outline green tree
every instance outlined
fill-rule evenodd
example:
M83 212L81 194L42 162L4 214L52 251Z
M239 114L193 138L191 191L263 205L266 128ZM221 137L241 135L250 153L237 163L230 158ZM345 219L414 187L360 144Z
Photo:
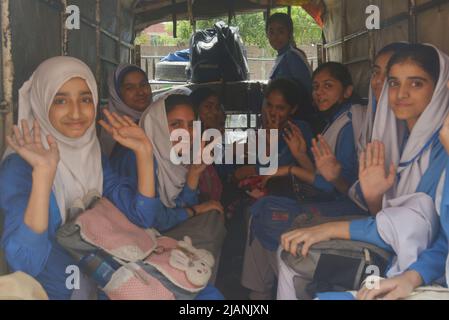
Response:
M271 49L268 40L266 36L265 27L264 13L254 13L237 15L231 22L231 25L239 27L241 36L246 46L257 46L266 49ZM294 30L295 40L297 45L305 44L309 44L321 42L321 38L322 30L308 14L307 12L300 7L292 7L292 17L294 24ZM161 37L157 43L162 43L162 45L176 45L187 46L193 31L192 27L188 21L178 21L177 26L177 39L165 37ZM219 17L217 18L197 21L197 29L199 30L211 28L218 21L223 20L227 23L228 17ZM173 32L173 25L170 23L166 23L168 33ZM286 12L285 8L272 10L272 13L279 12ZM153 46L155 41L151 41ZM273 49L270 53L274 54Z

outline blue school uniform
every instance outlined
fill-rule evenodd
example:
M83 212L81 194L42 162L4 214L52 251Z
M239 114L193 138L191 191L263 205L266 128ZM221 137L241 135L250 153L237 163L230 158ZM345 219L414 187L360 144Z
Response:
M336 160L342 165L342 171L341 175L349 184L353 184L357 180L358 174L358 161L354 138L354 132L352 122L351 120L339 131L335 151ZM333 184L327 181L320 175L317 175L313 184L316 188L326 192L332 192L336 190ZM351 103L345 103L339 111L329 119L327 121L327 127L328 127L345 112L347 112L351 107ZM348 116L352 119L349 111Z
M437 238L434 242L431 247L422 252L417 261L410 266L409 270L414 270L420 274L423 280L425 285L428 285L444 276L447 271L446 266L448 255L448 251L449 243L448 245L449 233L449 162L446 166L446 173L440 213L440 224L441 226L439 234ZM449 278L448 274L446 274L446 279ZM446 286L449 285L446 281Z
M278 163L278 167L288 166L296 163L296 160L292 154L282 134L282 132L278 132L278 158L277 156ZM302 133L307 146L307 150L310 150L312 142L313 136L312 131L308 123L300 120L294 120L293 123L300 129ZM265 168L269 166L269 164L261 165L258 160L256 166L258 174L262 173L260 171L261 168ZM313 155L309 154L310 158ZM267 139L269 136L267 133Z
M190 218L185 208L198 204L198 191L190 189L187 182L175 201L176 207L172 208L166 207L162 202L157 194L154 200L152 211L142 215L135 215L131 213L128 217L132 222L144 228L154 227L161 232L166 231L180 224ZM124 148L120 148L110 159L112 168L120 175L129 179L131 184L135 186L138 185L136 159L135 154L130 149ZM154 160L154 173L156 178L156 176L158 165L156 160ZM158 193L158 182L155 178L156 188L156 193Z
M444 171L448 158L447 154L436 135L431 146L432 148L429 163L429 167L422 177L418 185L416 192L419 193L425 193L431 197L435 202L436 193L441 174ZM353 221L350 225L350 232L351 240L366 242L373 244L388 251L393 252L392 248L387 244L383 240L378 233L376 221L374 217L371 217L366 219Z
M346 196L338 193L334 186L328 182L321 176L317 175L313 184L317 188L332 195L334 200L321 203L314 203L300 204L295 200L283 197L269 196L258 200L250 209L253 218L250 228L250 242L255 236L259 240L264 248L270 251L274 251L278 248L280 236L290 227L297 216L304 213L316 213L324 216L363 215L368 213L361 209ZM350 121L343 126L338 135L335 151L337 160L342 164L342 176L350 183L355 182L358 172L358 168L357 155L355 147L353 129ZM349 111L351 104L345 104L339 111L328 120L328 127L345 112Z
M60 212L54 194L51 192L49 208L49 225L46 231L39 234L30 229L24 222L24 216L32 186L32 169L18 154L13 154L5 159L0 168L0 206L5 215L4 230L2 238L2 244L9 264L13 271L22 271L34 277L41 283L51 299L69 299L73 291L68 289L65 284L67 277L65 270L68 265L74 265L75 262L64 249L57 244L55 235L62 222ZM135 187L128 180L119 178L112 170L104 156L103 159L103 195L114 203L122 212L135 215L141 215L151 210L154 200L139 194Z
M413 270L419 273L423 280L423 285L430 285L434 282L444 277L448 254L449 224L449 175L446 174L440 213L440 231L438 236L431 246L422 252L417 261L410 266L407 270ZM417 192L425 192L435 200L436 192L438 185L440 176L444 169L449 170L448 158L444 149L437 139L433 145L430 163L428 170L423 176L417 189ZM368 219L351 222L350 231L351 240L367 242L375 245L385 250L393 252L392 248L388 244L383 241L378 232L375 218ZM317 294L318 300L356 300L352 294L344 292L326 292Z
M60 213L55 196L51 192L49 207L49 222L48 229L44 232L39 234L30 229L24 222L24 216L32 186L32 168L18 154L12 154L4 160L0 168L0 207L5 216L2 244L7 260L12 271L22 271L36 278L46 291L50 299L56 299L61 300L70 299L73 291L65 286L68 275L66 271L67 266L76 265L76 263L67 252L56 242L56 233L62 222ZM102 156L103 174L103 195L116 205L118 209L129 216L137 217L144 216L155 216L151 211L159 205L157 200L143 196L137 191L136 186L130 179L120 177L112 170L106 157ZM220 299L221 295L215 288L209 288L205 293L206 299ZM147 218L147 223L155 219Z
M308 92L312 92L312 82L311 73L308 67L304 61L299 55L298 50L289 44L289 45L279 51L278 50L278 54L275 65L271 73L270 80L276 80L274 79L284 78L296 81L302 84L306 88Z

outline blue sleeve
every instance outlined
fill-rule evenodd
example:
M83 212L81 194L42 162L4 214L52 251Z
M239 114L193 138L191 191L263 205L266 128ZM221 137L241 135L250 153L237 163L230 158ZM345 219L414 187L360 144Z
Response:
M293 52L289 51L286 55L283 60L285 63L285 67L292 76L292 78L297 80L306 87L306 88L310 93L312 90L312 80L309 68L307 66L303 60L299 56Z
M2 245L9 265L15 271L22 271L35 277L43 271L52 248L52 244L49 238L48 230L40 234L33 232L24 222L24 216L28 203L31 192L32 182L32 169L28 164L17 155L12 155L5 160L0 169L0 207L4 215L4 229L2 239Z
M131 178L132 180L137 182L137 175L136 160L134 152L129 149L121 147L116 147L113 154L112 153L109 162L112 169L121 176Z
M444 276L445 272L446 265L446 261L448 254L448 240L445 235L443 231L441 230L438 237L430 247L421 253L418 259L415 263L410 266L409 270L413 270L419 273L423 279L425 285L429 285L433 282Z
M310 150L312 146L313 133L309 124L303 121L299 121L297 124L300 129L303 136L305 140L307 146L307 150Z
M138 194L137 186L138 184L136 164L136 159L134 154L130 149L118 157L116 155L112 158L111 162L114 167L115 171L107 164L108 160L104 158L104 178L106 183L106 171L110 177L109 186L113 193L110 200L118 206L126 207L123 211L133 223L144 228L149 228L153 227L162 232L171 228L188 219L188 214L186 210L182 208L169 208L165 206L158 197L154 198L147 198L142 195ZM184 197L189 201L193 201L197 195L193 196L186 189ZM105 184L105 191L107 189Z
M192 190L186 183L182 191L179 195L177 199L175 201L178 207L188 207L196 205L199 201L198 198L198 194L197 190Z
M354 138L352 123L349 123L342 129L339 136L337 141L336 152L336 156L337 160L341 163L342 167L342 175L346 182L351 185L357 180L358 176L358 161Z
M393 253L394 252L390 245L389 245L383 241L378 232L375 218L370 217L370 218L359 220L355 220L350 223L350 238L351 240L363 242L372 244L378 247Z
M121 177L113 170L105 156L102 157L103 169L103 195L113 202L133 223L145 228L151 228L154 224L156 215L159 210L160 203L157 199L145 197L138 192L136 183L130 177Z

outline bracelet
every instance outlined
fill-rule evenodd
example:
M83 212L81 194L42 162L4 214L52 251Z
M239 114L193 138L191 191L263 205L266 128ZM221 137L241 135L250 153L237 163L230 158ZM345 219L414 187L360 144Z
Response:
M294 167L295 166L290 166L288 172L291 177L292 175L292 171Z

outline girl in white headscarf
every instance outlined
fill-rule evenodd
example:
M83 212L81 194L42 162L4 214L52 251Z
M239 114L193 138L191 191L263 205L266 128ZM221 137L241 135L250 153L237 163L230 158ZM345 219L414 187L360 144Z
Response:
M385 88L386 92L380 100L373 131L373 141L360 156L359 180L365 200L371 212L377 212L377 218L372 218L350 222L337 222L306 229L299 229L282 235L282 248L295 256L299 244L303 244L302 255L306 255L310 247L317 243L332 239L348 239L372 243L387 250L395 252L396 256L389 271L389 275L400 273L416 260L421 252L432 243L438 230L436 203L440 198L442 190L440 182L441 175L447 162L447 157L437 136L449 109L449 93L446 87L449 76L449 57L434 47L426 45L408 45L407 48L395 54L388 64L388 82ZM279 259L284 276L278 287L278 297L287 298L292 295L292 285L286 276L291 270ZM418 202L414 201L419 197L423 199Z
M391 57L397 52L408 45L405 43L391 43L380 50L375 57L372 67L372 75L370 83L369 98L368 106L357 105L353 105L351 109L353 129L354 129L354 137L356 149L359 155L371 141L373 126L377 108L386 79L387 65ZM328 181L333 183L343 194L348 192L348 186L342 181L341 172L341 165L337 160L325 138L321 134L317 138L312 141L313 146L312 149L316 165L322 176ZM362 207L365 207L358 200L357 188L359 184L357 181L349 190L349 196L358 204Z
M211 251L217 259L225 235L223 214L223 208L219 201L212 200L199 204L198 193L199 179L206 167L205 163L188 165L176 164L171 157L171 151L178 141L171 141L171 134L176 130L181 130L188 135L186 148L190 149L194 138L198 138L193 129L193 124L196 119L193 104L189 96L191 92L185 88L176 88L158 97L142 116L140 124L152 143L154 152L156 194L159 204L151 210L156 214L154 221L151 215L139 215L129 216L130 220L144 228L153 227L167 235L180 240L186 235L190 236L195 246ZM123 150L123 152L115 153L111 158L112 167L122 176L128 177L136 182L136 159L134 153L129 150Z
M56 242L55 235L58 228L64 224L73 208L85 209L96 195L108 197L125 214L147 214L155 195L154 185L152 145L143 131L129 118L106 112L110 125L102 123L105 129L111 133L116 141L133 150L138 160L138 183L137 187L115 174L101 153L95 129L96 108L98 100L97 85L94 77L88 66L78 59L67 57L54 57L43 62L19 91L18 117L20 126L14 126L14 133L6 139L10 148L0 167L0 209L4 212L5 220L2 244L8 262L13 271L23 271L35 277L42 285L51 299L69 299L75 291L66 286L66 267L76 263Z
M108 91L109 89L108 105L102 107L113 113L117 113L118 115L130 117L137 124L144 111L148 108L152 101L152 91L146 73L138 66L126 63L121 63L110 76L108 80ZM100 141L103 153L110 156L116 144L115 140L112 137L106 130L101 130L100 135Z
M436 201L437 208L439 209L441 229L438 237L432 245L420 255L417 261L405 272L390 279L380 281L379 286L371 290L364 286L357 294L357 298L366 300L375 299L380 297L391 300L396 299L401 299L409 297L414 289L422 285L429 285L443 278L446 280L446 288L449 283L449 258L448 254L449 238L449 183L448 166L439 182L444 184L444 189L441 198ZM449 153L449 117L447 117L443 126L439 134L441 143L442 143L447 153ZM437 293L432 297L435 299L442 297ZM441 291L441 294L446 294L446 300L448 291ZM447 84L449 90L449 80Z

